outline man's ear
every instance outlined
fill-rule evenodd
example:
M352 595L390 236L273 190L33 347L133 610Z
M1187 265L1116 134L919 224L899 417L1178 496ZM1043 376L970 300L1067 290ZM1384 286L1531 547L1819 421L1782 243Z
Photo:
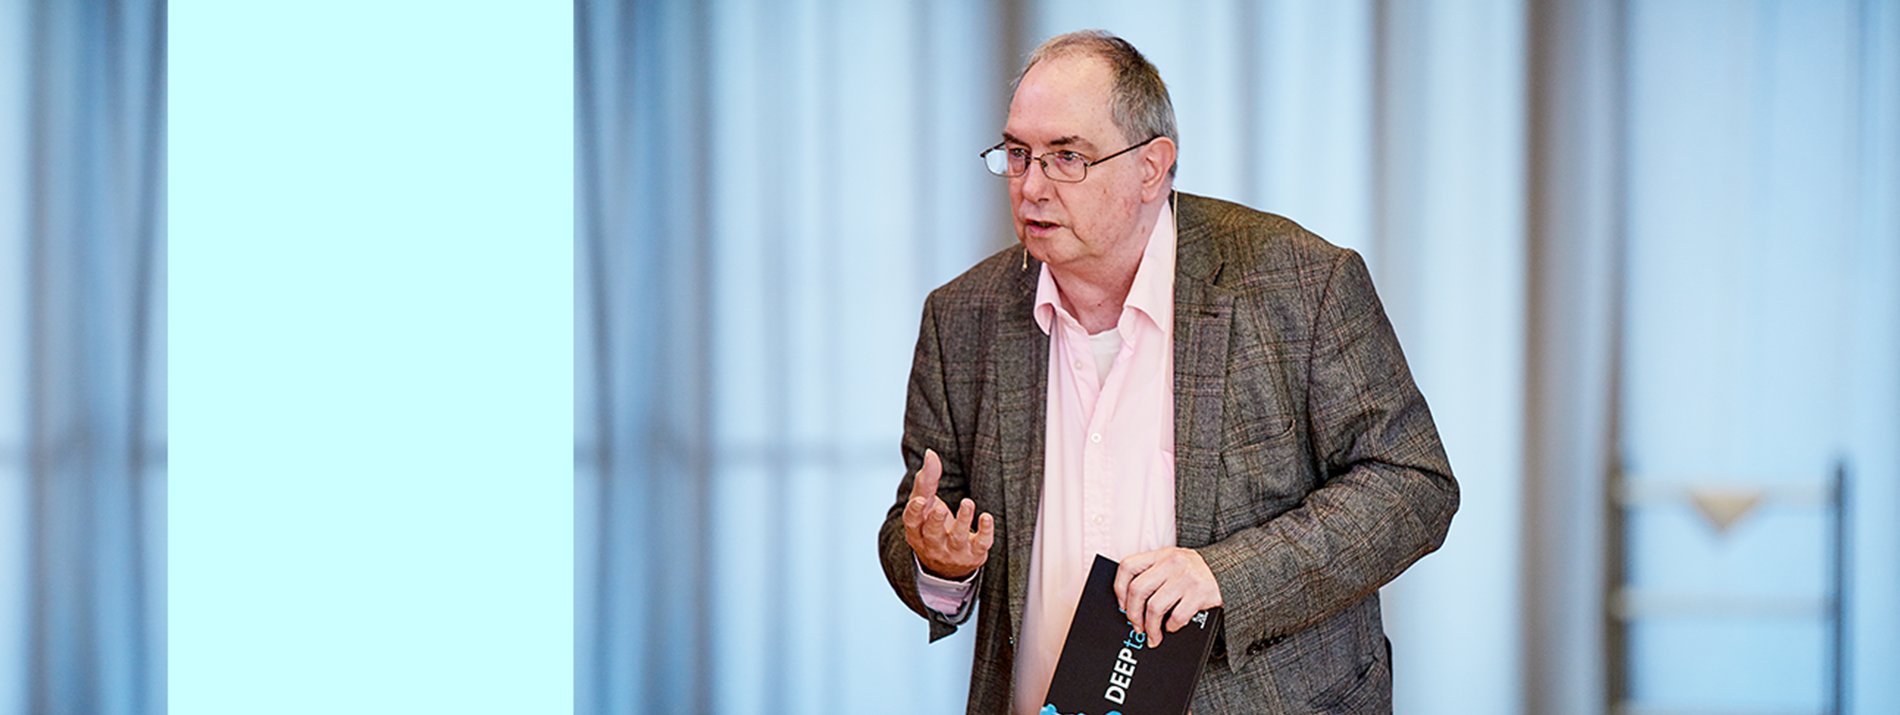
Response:
M1142 174L1143 186L1142 197L1144 202L1155 201L1171 189L1170 170L1176 161L1177 147L1174 141L1164 136L1155 139L1142 148L1139 155L1143 166Z

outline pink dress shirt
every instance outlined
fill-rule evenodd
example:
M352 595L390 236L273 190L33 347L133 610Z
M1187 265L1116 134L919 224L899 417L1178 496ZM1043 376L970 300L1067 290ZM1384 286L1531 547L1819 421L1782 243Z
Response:
M1098 382L1088 334L1062 305L1054 278L1044 266L1034 309L1038 326L1051 335L1043 486L1028 576L1026 609L1015 658L1013 711L1021 715L1035 715L1042 706L1085 579L1096 553L1115 559L1176 544L1175 505L1172 318L1176 239L1171 209L1165 206L1148 241L1115 329L1122 343L1108 371Z
M1039 714L1088 570L1096 553L1118 560L1132 554L1176 545L1175 506L1172 319L1176 236L1171 207L1164 206L1146 246L1115 329L1121 346L1105 369L1099 369L1095 350L1110 334L1089 335L1063 306L1054 277L1044 265L1033 310L1038 324L1050 337L1044 479L1032 550L1022 631L1016 645L1012 712L1023 715ZM943 614L966 617L974 591L975 575L957 582L934 577L919 570L919 590L926 604Z

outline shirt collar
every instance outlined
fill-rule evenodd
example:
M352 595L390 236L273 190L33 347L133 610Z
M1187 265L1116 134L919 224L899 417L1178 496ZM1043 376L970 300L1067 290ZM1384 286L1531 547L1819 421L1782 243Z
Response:
M1165 335L1172 334L1173 285L1177 236L1171 201L1164 202L1140 260L1117 326L1125 334L1130 328L1130 321L1143 318L1149 321ZM1068 319L1067 311L1061 307L1058 288L1046 263L1041 266L1034 308L1034 317L1043 332L1049 335L1058 312Z

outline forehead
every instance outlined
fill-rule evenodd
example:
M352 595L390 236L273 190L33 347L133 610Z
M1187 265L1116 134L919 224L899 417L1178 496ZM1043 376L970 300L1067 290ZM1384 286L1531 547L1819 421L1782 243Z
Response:
M1034 144L1044 144L1061 137L1076 137L1099 144L1113 142L1120 132L1114 128L1109 102L1112 86L1112 77L1106 62L1094 57L1081 55L1064 55L1043 60L1032 67L1022 79L1011 101L1005 132L1015 138Z

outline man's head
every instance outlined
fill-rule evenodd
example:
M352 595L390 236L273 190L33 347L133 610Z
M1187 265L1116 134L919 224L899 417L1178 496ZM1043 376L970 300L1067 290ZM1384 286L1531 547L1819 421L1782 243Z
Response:
M1157 69L1128 41L1102 30L1085 30L1058 35L1046 41L1032 52L1012 86L1013 90L1019 88L1025 76L1041 61L1066 56L1092 57L1107 63L1112 79L1108 105L1112 120L1130 144L1160 135L1179 145L1175 116L1168 90ZM1170 163L1170 176L1174 175L1176 166Z
M1017 79L1003 136L1003 151L1029 157L1027 171L1008 180L1017 235L1030 252L1053 267L1091 270L1103 263L1132 266L1172 185L1176 153L1176 127L1166 87L1155 68L1129 42L1101 31L1083 31L1054 37L1035 50ZM1077 175L1059 172L1059 161L1082 176L1079 181L1060 181Z

